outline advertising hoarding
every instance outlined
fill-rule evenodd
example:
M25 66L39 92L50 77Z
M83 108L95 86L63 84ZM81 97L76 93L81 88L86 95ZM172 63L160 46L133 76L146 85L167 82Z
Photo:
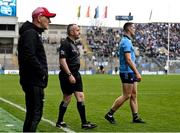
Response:
M16 0L0 0L0 16L16 16Z

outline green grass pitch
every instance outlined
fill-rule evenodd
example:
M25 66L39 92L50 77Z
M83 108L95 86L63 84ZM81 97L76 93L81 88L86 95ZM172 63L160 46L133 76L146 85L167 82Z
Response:
M121 93L121 83L118 75L86 75L82 76L83 80L87 118L90 121L97 123L98 127L94 129L90 130L85 130L81 129L80 118L76 106L76 101L74 96L69 106L65 115L64 120L70 127L70 129L76 132L142 132L180 132L180 75L143 75L142 78L143 78L142 82L138 83L138 95L139 111L140 115L146 122L146 124L131 124L132 118L128 100L115 114L117 124L113 125L105 121L104 117L105 113L109 110L113 102ZM49 81L48 86L45 90L45 100L43 117L54 122L57 120L59 104L62 98L62 94L60 90L60 87L58 79L58 75L49 76ZM24 94L19 84L19 75L0 75L0 97L8 100L20 106L25 107L24 98ZM25 112L22 111L0 100L0 107L7 111L22 121L24 120ZM62 130L55 127L46 122L41 121L38 127L38 131L45 132L62 132Z

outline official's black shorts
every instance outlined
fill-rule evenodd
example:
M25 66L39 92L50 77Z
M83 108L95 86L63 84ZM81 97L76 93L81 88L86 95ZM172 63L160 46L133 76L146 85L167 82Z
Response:
M83 92L83 87L82 80L81 76L79 72L75 73L72 73L76 80L76 83L75 84L71 84L69 81L69 77L66 73L62 72L60 72L59 75L59 77L61 89L64 95L65 94L71 94L75 92L76 91Z
M121 73L119 74L121 79L122 83L126 83L133 84L135 82L137 82L137 79L134 73Z

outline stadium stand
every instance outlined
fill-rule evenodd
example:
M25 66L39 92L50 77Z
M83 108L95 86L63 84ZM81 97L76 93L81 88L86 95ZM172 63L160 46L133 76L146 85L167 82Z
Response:
M137 62L139 70L144 71L164 71L166 67L168 58L171 63L170 64L174 72L179 72L178 68L173 66L179 66L180 54L180 23L136 23L137 30L134 42L137 58ZM82 34L79 47L81 55L81 70L89 70L94 72L92 73L99 73L99 68L103 66L104 73L111 73L117 71L118 65L118 44L120 39L123 34L122 28L114 28L98 26L82 26L81 29ZM23 23L18 23L14 29L16 31L3 31L3 29L0 30L0 64L7 69L18 69L17 54L17 44L18 32L17 28ZM43 34L43 39L48 61L49 70L58 70L59 68L58 49L60 45L60 41L66 36L66 25L50 25L50 29ZM3 24L0 28L8 27L8 25ZM5 37L9 32L10 34L8 38ZM169 51L169 59L168 56L168 49Z
M179 51L180 43L180 33L179 35L180 28L180 24L157 23L156 23L143 23L139 24L136 24L137 29L135 38L134 42L137 52L136 52L139 58L141 58L142 62L137 61L139 64L143 64L139 67L149 70L164 70L164 68L167 62L168 58L168 48L169 50L169 60L179 60L180 58L180 49ZM95 58L104 57L102 58L110 57L114 57L118 56L117 50L118 48L118 42L123 33L122 29L111 29L113 28L104 29L101 27L91 27L91 29L87 29L87 40L94 53ZM169 35L169 43L168 40L168 33Z

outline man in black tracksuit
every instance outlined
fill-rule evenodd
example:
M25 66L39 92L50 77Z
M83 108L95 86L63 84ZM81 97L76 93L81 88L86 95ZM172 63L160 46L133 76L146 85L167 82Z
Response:
M50 21L51 23L50 18L55 16L57 14L51 13L45 8L43 7L39 7L33 11L32 15L33 21L32 23L28 21L23 24L19 31L20 37L19 36L18 47L18 59L19 67L20 83L25 93L26 109L26 117L24 122L23 131L24 132L35 132L38 124L40 121L42 116L43 110L44 89L47 85L48 79L48 72L47 61L45 52L42 41L42 37L41 36L43 31L48 28Z

